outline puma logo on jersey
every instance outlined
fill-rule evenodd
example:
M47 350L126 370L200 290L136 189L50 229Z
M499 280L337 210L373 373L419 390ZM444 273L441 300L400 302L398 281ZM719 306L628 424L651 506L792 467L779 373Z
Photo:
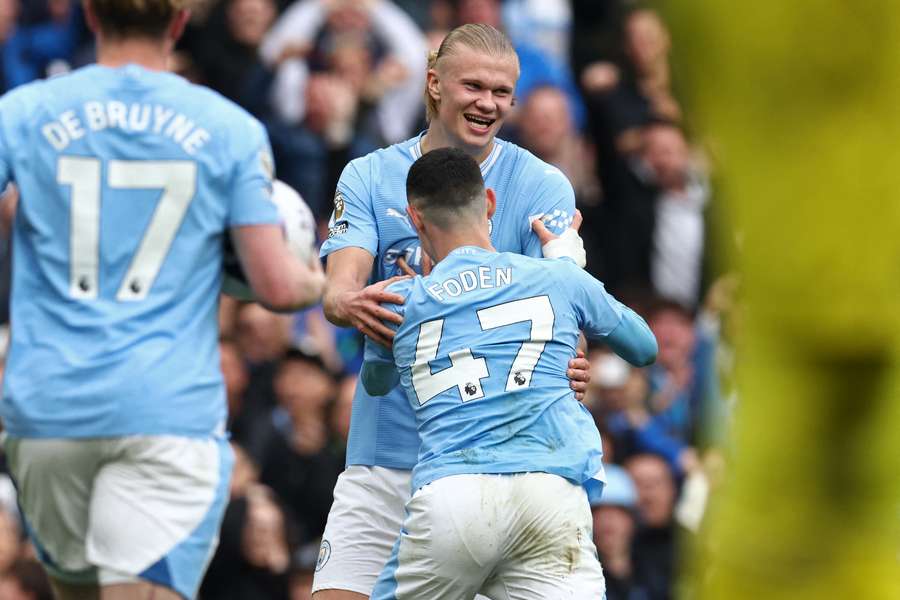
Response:
M396 218L401 219L408 227L412 227L411 226L408 216L392 208L387 208L386 213L387 216Z

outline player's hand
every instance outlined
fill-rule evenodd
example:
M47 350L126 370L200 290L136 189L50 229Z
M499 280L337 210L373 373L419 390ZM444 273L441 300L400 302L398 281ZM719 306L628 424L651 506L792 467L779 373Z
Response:
M541 218L537 218L532 221L532 229L538 237L541 243L543 257L548 258L570 257L579 267L584 268L586 264L586 254L583 242L578 233L583 220L580 211L576 209L572 223L568 229L559 236L555 235L547 229Z
M404 275L391 278L368 286L357 292L348 291L341 296L339 310L356 329L376 342L390 348L395 333L382 321L392 322L398 325L402 323L402 318L397 314L382 307L381 303L391 303L400 305L404 303L404 298L397 294L388 292L384 289L392 283L410 278Z
M433 262L429 255L422 250L421 267L423 277L429 275L433 267ZM417 275L405 259L405 257L400 257L396 260L398 266L404 274L414 278Z
M590 371L590 362L585 358L585 354L582 350L578 350L575 358L571 359L568 364L568 368L566 374L569 379L570 388L575 392L575 398L581 402L584 398L587 387L591 380Z

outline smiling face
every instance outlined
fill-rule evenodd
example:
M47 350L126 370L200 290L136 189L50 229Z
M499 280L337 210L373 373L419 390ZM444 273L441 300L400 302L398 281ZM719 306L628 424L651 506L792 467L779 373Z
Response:
M495 55L484 53L460 44L452 53L442 57L437 66L428 72L428 92L438 105L436 119L453 146L464 150L474 156L484 157L489 149L494 137L501 127L513 104L513 95L519 69L517 58L513 55Z

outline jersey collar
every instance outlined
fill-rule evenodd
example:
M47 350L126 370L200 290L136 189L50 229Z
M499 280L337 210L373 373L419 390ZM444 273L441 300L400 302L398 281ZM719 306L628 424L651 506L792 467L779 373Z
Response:
M499 157L505 144L502 140L495 138L492 150L488 156L481 162L480 166L482 177L486 177L488 173ZM414 143L409 148L410 154L414 161L419 159L422 155L421 140L427 131L423 131L414 139Z

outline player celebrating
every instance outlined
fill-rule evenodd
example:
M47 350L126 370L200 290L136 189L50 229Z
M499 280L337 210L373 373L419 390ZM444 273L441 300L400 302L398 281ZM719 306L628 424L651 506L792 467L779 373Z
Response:
M272 309L295 309L318 301L325 276L293 258L285 243L271 194L271 160L265 130L251 116L221 97L165 71L171 53L189 18L188 0L84 0L85 16L96 36L98 64L14 90L0 100L0 190L12 179L21 191L13 238L11 333L2 407L9 462L30 531L60 599L193 598L214 546L227 495L232 457L224 438L225 402L217 348L217 302L221 280L223 237L229 229L256 297Z
M421 442L420 459L412 474L413 491L399 541L372 594L378 600L403 598L470 599L479 592L496 599L602 598L604 591L603 577L591 536L591 513L584 488L599 493L595 480L602 480L601 442L592 416L574 397L557 365L574 356L581 329L588 338L602 341L631 363L641 367L655 360L656 340L642 319L608 295L602 285L568 259L547 260L494 251L488 225L496 207L493 191L486 191L476 162L460 150L445 148L432 151L412 164L407 181L408 213L425 250L438 262L428 276L396 282L386 290L405 297L404 305L383 305L403 317L391 350L371 344L361 376L368 391L381 394L401 381L415 414Z
M381 320L398 322L400 317L378 305L383 301L402 303L402 297L383 291L391 277L400 274L403 260L421 270L423 258L417 235L406 213L405 178L412 163L431 149L457 147L477 160L487 184L497 192L497 209L490 222L492 243L497 249L541 257L541 243L531 230L531 221L538 216L555 232L565 231L574 216L574 194L570 183L561 172L513 144L494 138L513 105L513 94L519 71L518 58L506 36L488 25L468 24L451 31L430 59L426 85L426 102L430 126L424 134L353 161L345 168L338 185L329 237L322 248L322 256L328 256L326 293L323 301L327 317L338 325L352 325L368 336L366 344L389 344L394 333ZM359 385L354 398L346 469L338 481L321 548L313 589L317 600L352 600L368 596L388 557L404 517L404 505L410 494L410 471L417 461L419 444L414 415L400 386L381 396L371 396ZM574 378L586 379L586 363L580 360L569 373ZM583 391L583 383L573 382L573 386Z

